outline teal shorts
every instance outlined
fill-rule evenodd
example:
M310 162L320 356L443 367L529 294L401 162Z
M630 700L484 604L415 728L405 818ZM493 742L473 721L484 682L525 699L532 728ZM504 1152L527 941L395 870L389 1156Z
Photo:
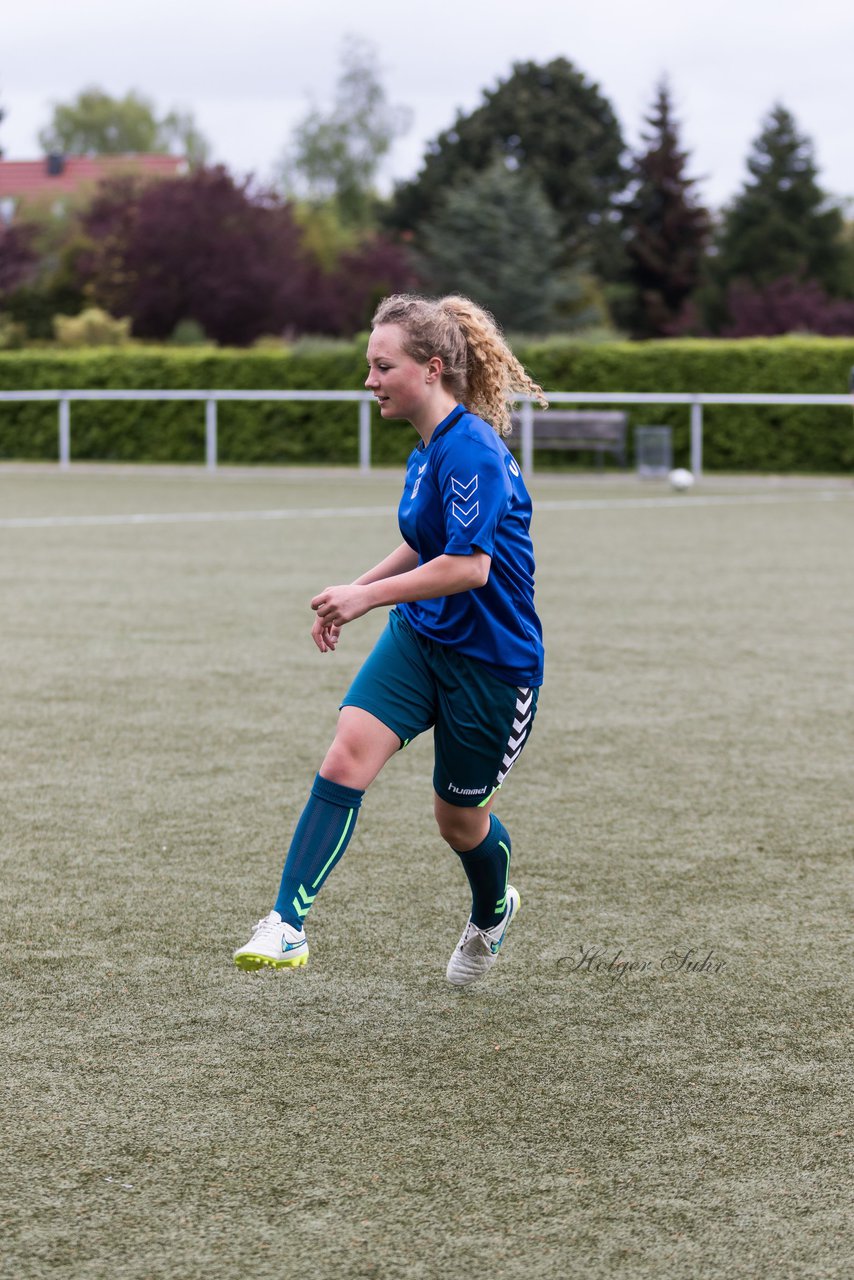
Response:
M399 737L402 747L429 728L434 727L434 790L446 802L461 807L484 806L501 785L528 740L536 712L539 689L512 686L500 681L479 662L418 634L396 610L391 611L387 625L340 705L359 707L376 717Z

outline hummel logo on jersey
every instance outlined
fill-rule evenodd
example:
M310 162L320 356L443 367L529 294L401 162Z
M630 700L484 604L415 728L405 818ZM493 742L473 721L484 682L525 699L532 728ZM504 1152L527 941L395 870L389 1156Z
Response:
M423 475L427 468L428 464L426 463L418 468L418 476L412 491L411 500L414 500L419 490Z
M452 515L465 527L469 526L477 517L479 513L479 504L475 497L478 486L478 476L476 473L469 482L463 483L454 477L451 478L452 493L461 501L452 501Z

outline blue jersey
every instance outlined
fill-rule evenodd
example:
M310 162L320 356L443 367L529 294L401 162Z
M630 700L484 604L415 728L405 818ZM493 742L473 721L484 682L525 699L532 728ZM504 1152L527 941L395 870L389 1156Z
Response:
M492 557L489 578L483 587L439 598L399 604L397 608L417 632L483 663L499 679L515 686L537 687L543 680L542 628L534 607L534 562L530 531L532 505L518 465L499 435L486 423L459 405L434 431L428 445L419 444L408 459L405 486L398 513L400 532L424 564L442 554L469 555L478 549Z

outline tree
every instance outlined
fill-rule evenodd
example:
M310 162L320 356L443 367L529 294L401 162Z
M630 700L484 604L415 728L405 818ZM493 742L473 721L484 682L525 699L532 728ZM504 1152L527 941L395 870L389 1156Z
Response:
M175 109L165 116L159 127L161 144L167 149L185 157L191 168L203 167L209 163L211 152L210 144L199 129L191 112Z
M132 91L122 99L114 99L97 87L93 86L81 91L72 103L54 105L52 122L39 133L39 141L45 153L86 154L111 154L146 153L158 150L158 125L151 102Z
M74 257L79 244L78 207L72 202L68 207L64 204L33 206L28 209L25 218L17 218L11 226L0 229L0 308L24 328L30 338L51 338L53 331L53 317L57 312L72 313L83 305L84 299L77 279Z
M497 158L485 171L461 176L456 185L448 189L430 217L420 223L417 244L423 274L435 292L462 292L490 311L502 326L531 334L566 327L575 285L561 265L562 248L558 218L537 182L519 172L508 170L504 161ZM602 316L583 316L588 323Z
M36 228L29 224L20 223L13 226L7 226L0 222L0 311L4 310L8 297L37 272L38 254L35 245Z
M189 113L172 112L160 121L152 102L131 90L122 99L112 97L96 86L90 86L80 92L74 102L54 105L52 122L39 133L39 142L46 153L111 155L137 153L167 153L176 144L190 147L193 153L185 152L192 161L200 162L207 154L207 145Z
M712 229L709 213L695 198L692 190L696 180L686 176L687 153L680 149L678 128L666 79L658 84L654 106L646 120L649 130L641 136L646 148L634 156L634 185L624 207L626 244L628 256L628 280L633 290L626 317L633 335L640 338L663 336L669 332L701 280L705 247Z
M408 109L389 105L384 90L375 70L376 52L371 43L349 36L345 42L333 106L328 113L314 106L296 128L292 142L281 163L281 179L288 194L302 197L316 204L334 201L345 224L361 226L369 222L374 198L374 184L380 163L396 138L408 129L412 117Z
M854 298L854 221L846 220L842 230L841 241L844 258L840 281L839 294L847 298Z
M306 252L325 273L333 272L337 267L343 255L356 249L365 237L365 229L353 227L342 220L337 202L331 201L316 205L304 200L289 202L300 229L303 246Z
M731 283L726 298L729 319L721 331L721 336L735 338L805 332L830 336L850 336L854 331L854 300L829 297L817 282L783 277L759 288L744 281Z
M81 222L88 242L77 254L77 271L88 300L116 316L130 316L135 337L168 339L182 322L193 321L213 340L232 345L248 345L261 336L289 331L348 335L368 324L377 291L392 292L412 284L411 272L401 250L377 237L344 254L332 270L324 272L303 245L301 230L292 207L273 194L236 183L221 166L158 182L143 183L129 174L104 181Z
M515 64L509 77L484 94L484 101L470 115L458 114L454 124L431 144L419 175L396 189L390 220L399 229L414 230L434 213L444 193L466 174L481 172L499 158L524 178L538 183L558 217L566 261L578 262L590 256L598 272L612 279L621 255L617 198L626 185L627 173L623 163L624 145L619 124L609 101L567 59L559 58L545 64L527 62Z
M284 327L288 311L308 287L299 250L299 233L287 208L236 183L222 167L199 170L184 177L140 185L128 176L105 181L82 223L90 241L89 251L78 260L92 300L114 315L131 317L135 336L167 339L182 320L195 320L213 340L241 346Z
M722 285L735 280L746 280L759 288L783 277L817 280L831 295L837 292L845 263L845 250L842 240L843 219L839 209L831 203L819 185L812 141L798 131L795 119L785 107L777 103L766 119L746 163L751 177L729 208L725 210L715 274Z
M410 291L418 285L410 257L404 248L380 234L363 237L357 245L343 252L329 269L318 268L312 260L311 289L302 297L299 318L294 317L291 322L306 332L346 337L368 329L372 315L381 299L389 294Z

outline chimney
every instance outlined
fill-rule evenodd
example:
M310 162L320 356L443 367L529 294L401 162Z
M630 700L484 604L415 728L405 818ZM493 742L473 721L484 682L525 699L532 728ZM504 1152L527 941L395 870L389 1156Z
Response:
M60 176L64 172L65 164L65 158L63 154L59 153L49 153L46 159L46 171L48 176L53 177Z

